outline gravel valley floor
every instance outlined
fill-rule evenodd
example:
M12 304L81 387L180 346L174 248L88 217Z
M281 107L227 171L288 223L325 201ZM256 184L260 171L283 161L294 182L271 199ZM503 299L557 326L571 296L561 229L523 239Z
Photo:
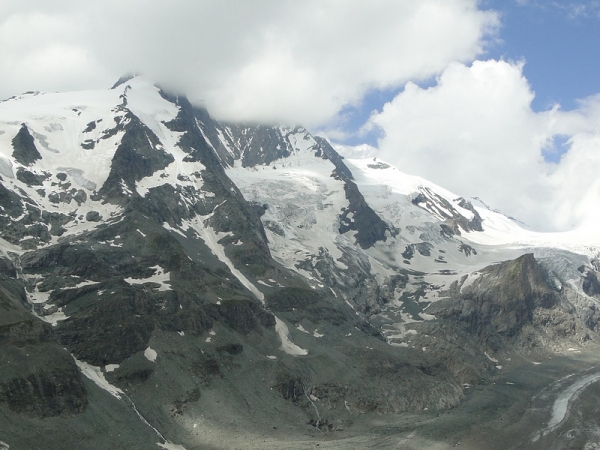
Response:
M470 449L562 449L566 448L589 449L600 448L600 407L597 401L600 394L600 359L597 348L589 348L580 352L541 361L533 361L498 377L494 381L467 389L466 398L459 407L440 414L401 414L385 416L358 415L351 427L342 431L325 433L305 428L300 432L289 424L275 422L271 429L252 424L223 427L208 419L199 422L194 429L199 449L305 449L309 448L332 449L427 449L442 450L454 448Z

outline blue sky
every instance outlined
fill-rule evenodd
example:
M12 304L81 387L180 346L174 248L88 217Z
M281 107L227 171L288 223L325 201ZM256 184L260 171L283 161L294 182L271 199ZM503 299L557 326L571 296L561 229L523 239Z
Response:
M524 59L526 63L523 71L536 94L533 104L534 109L539 110L546 109L554 103L560 103L565 110L577 107L576 100L600 92L600 50L600 2L581 2L561 1L527 2L488 0L483 2L481 6L493 8L501 13L500 42L490 48L489 57L517 60Z

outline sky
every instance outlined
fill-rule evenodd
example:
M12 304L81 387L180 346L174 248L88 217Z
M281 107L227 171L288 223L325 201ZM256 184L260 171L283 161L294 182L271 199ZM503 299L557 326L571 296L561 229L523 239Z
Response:
M376 157L392 163L402 171L426 178L464 197L475 197L541 231L594 227L600 220L600 45L600 0L303 0L118 0L0 0L0 99L28 91L65 91L109 88L123 73L141 73L167 88L186 94L192 102L205 106L216 119L274 124L302 124L313 132L327 137L345 157Z

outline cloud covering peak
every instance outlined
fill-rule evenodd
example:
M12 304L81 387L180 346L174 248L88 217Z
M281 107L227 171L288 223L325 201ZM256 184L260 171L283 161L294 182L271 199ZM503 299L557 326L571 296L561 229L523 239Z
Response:
M127 2L112 0L97 2L78 2L71 0L25 0L20 2L9 1L1 6L0 43L3 53L0 68L4 78L0 93L3 98L29 90L63 90L108 86L123 73L135 71L188 94L191 100L202 101L215 116L224 119L300 123L309 126L323 123L333 118L344 105L359 101L367 90L399 85L411 79L425 79L440 72L451 61L469 61L483 52L487 39L494 36L498 26L496 13L478 10L476 0L382 0L375 3L355 0L255 1L177 1L166 6L162 1Z

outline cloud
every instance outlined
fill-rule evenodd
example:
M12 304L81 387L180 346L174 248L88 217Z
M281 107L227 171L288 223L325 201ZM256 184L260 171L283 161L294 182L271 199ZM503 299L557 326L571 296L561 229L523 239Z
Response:
M16 12L7 16L0 24L0 46L2 53L0 68L3 98L29 90L61 90L86 88L95 76L102 73L102 69L89 50L81 43L73 39L73 35L85 33L84 18L77 14L49 14L39 11L28 13Z
M106 87L123 73L137 71L186 93L193 99L204 102L213 114L223 119L301 123L308 126L323 123L333 118L344 105L359 101L367 90L400 85L411 79L423 79L439 73L451 61L469 61L483 52L488 39L493 39L499 25L496 13L477 9L477 0L382 0L375 2L360 0L255 0L251 2L238 0L179 0L166 4L160 0L83 2L71 0L9 0L0 5L0 46L2 50L0 96L5 97L27 90L56 90Z
M358 159L370 158L375 156L379 153L377 148L372 146L368 144L360 144L355 146L351 146L334 143L332 143L333 148L339 153L344 155L344 157Z
M452 62L438 79L436 86L425 89L409 82L403 91L370 119L371 126L381 128L385 136L379 140L379 156L406 172L423 176L460 195L481 197L488 203L540 230L568 229L580 225L595 214L594 202L600 201L600 193L597 179L600 172L600 96L590 98L582 102L577 110L564 112L557 105L548 111L534 112L530 106L535 95L522 73L523 63L490 60L473 62L470 66ZM557 164L546 162L542 152L552 145L554 136L566 136L568 151Z
M572 1L567 1L563 0L559 1L535 0L515 0L517 5L523 7L534 8L539 10L550 11L563 15L570 20L585 19L591 19L600 18L600 0Z

